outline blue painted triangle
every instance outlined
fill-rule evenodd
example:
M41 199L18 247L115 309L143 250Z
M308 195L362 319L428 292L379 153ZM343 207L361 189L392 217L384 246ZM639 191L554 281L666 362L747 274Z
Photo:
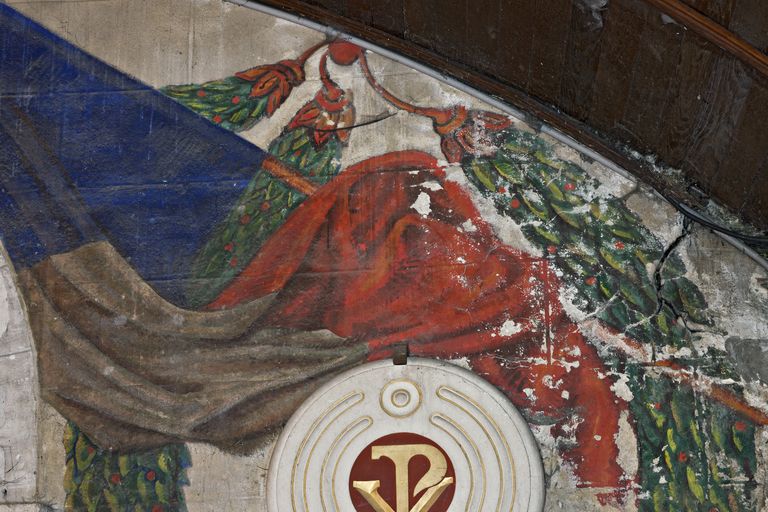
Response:
M224 218L263 160L265 152L241 138L213 124L146 85L91 56L7 6L0 4L0 235L16 267L28 267L53 254L69 251L94 240L109 240L131 264L161 295L183 306L184 279L188 279L192 260L216 225Z

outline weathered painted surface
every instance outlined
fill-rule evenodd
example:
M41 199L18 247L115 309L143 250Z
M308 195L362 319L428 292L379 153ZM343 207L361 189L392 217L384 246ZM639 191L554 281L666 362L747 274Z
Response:
M13 272L4 255L0 255L0 326L0 420L0 467L3 471L0 483L7 500L23 502L35 500L37 494L36 471L38 460L38 437L37 420L38 406L37 375L34 350L32 338L13 278Z
M544 456L548 510L759 510L765 503L766 381L759 363L768 335L768 275L759 265L698 226L688 225L648 190L523 123L399 64L291 23L216 1L22 3L1 7L0 64L0 185L0 232L11 262L3 267L2 352L0 436L6 472L0 503L39 503L72 509L223 510L265 509L266 468L274 435L304 398L332 375L408 344L412 354L455 361L496 385L526 415Z

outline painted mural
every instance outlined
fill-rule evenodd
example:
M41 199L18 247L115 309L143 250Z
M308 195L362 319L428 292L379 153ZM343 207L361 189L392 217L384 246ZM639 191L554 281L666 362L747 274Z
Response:
M328 377L365 361L387 358L405 347L413 355L458 361L494 384L523 412L543 447L551 487L566 479L575 488L590 490L604 508L658 511L759 511L759 432L768 422L765 403L746 395L749 384L723 348L727 333L710 312L702 282L678 249L694 227L676 217L667 221L671 240L651 228L631 206L636 187L620 193L582 157L512 116L438 96L433 103L413 102L383 83L364 48L340 39L301 43L292 55L200 83L171 83L155 89L96 59L9 8L0 5L0 86L4 95L0 103L0 234L13 265L35 342L42 398L68 420L64 438L66 510L184 511L191 457L186 443L207 443L244 457L273 438L297 406ZM417 147L388 150L385 141L355 139L354 131L391 116L422 125L436 152ZM284 122L263 150L241 136L280 116ZM362 84L363 98L342 86L335 73L352 73ZM387 106L382 116L359 115L371 97ZM303 102L290 101L298 89L305 91Z

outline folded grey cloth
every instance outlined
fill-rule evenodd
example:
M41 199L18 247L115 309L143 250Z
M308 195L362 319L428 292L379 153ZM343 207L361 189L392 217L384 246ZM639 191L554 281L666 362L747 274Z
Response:
M94 242L67 253L56 255L19 273L19 283L24 296L37 349L41 390L44 399L77 425L99 446L117 451L143 449L179 441L206 441L226 450L245 453L261 444L264 439L280 427L304 400L330 377L365 360L366 344L343 339L327 331L306 332L260 327L259 318L274 298L274 294L228 310L210 312L190 311L178 308L161 298L107 242Z

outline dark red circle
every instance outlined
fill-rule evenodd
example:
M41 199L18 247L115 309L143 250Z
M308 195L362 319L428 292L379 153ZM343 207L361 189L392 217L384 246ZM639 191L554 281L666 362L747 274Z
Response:
M354 63L358 59L363 49L352 43L345 41L335 41L329 44L328 51L331 58L336 64L348 66Z
M447 465L447 470L444 477L453 477L453 483L444 490L429 512L446 512L449 507L454 496L456 481L455 471L452 462L445 451L438 444L423 436L413 433L395 433L380 438L371 443L358 455L351 469L349 481L349 493L356 512L375 512L364 497L352 484L356 481L380 481L379 494L390 506L394 511L396 507L396 495L395 464L384 456L375 461L372 457L373 446L415 445L424 444L437 448L445 457ZM410 459L408 467L409 476L408 487L409 503L409 511L429 489L423 489L416 496L412 495L416 485L429 469L429 460L424 456L418 455Z

